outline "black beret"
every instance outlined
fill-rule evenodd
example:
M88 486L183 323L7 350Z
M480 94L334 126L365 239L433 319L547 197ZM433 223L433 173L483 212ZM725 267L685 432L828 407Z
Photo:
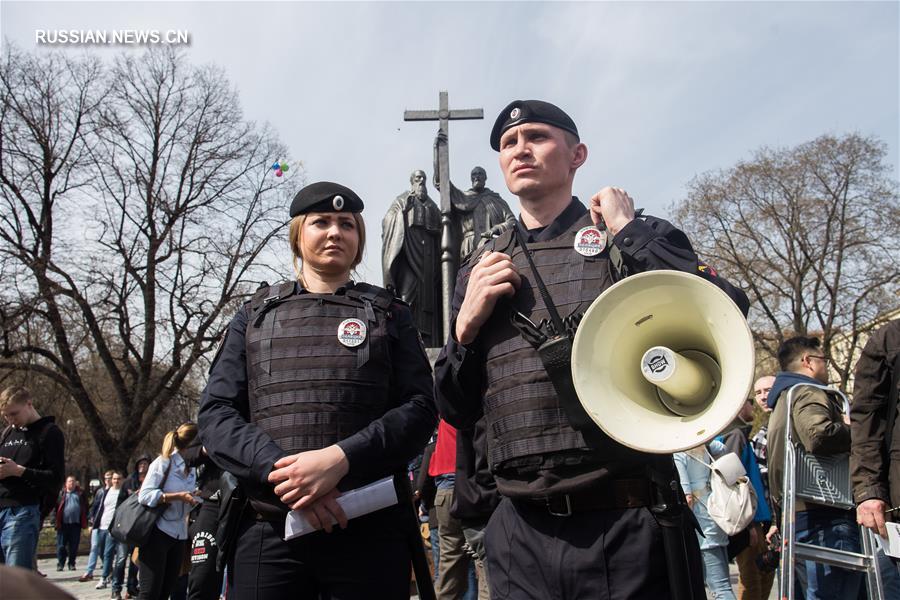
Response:
M290 207L290 217L313 212L341 212L358 213L363 210L364 204L357 194L350 189L337 183L322 181L305 186L295 196Z
M570 132L580 140L576 125L569 115L553 104L538 100L517 100L512 102L501 111L494 124L490 138L491 147L498 152L500 148L499 144L502 134L509 129L522 123L535 122L548 124Z

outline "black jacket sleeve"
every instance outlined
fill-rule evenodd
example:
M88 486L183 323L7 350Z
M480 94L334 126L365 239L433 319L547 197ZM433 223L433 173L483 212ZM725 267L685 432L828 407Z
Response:
M625 265L631 273L665 269L675 270L696 274L715 284L729 296L746 317L749 309L749 300L745 293L717 274L715 270L698 258L685 234L664 219L649 216L632 220L613 237L613 242L621 253Z
M38 464L26 467L22 479L39 490L43 495L58 489L62 486L65 480L65 438L60 428L53 423L47 423L42 431L37 434L41 457Z
M433 382L429 363L412 320L410 310L403 305L395 304L391 308L392 318L389 324L390 346L392 369L390 376L390 393L392 408L359 432L339 442L338 446L344 450L349 462L348 478L352 480L366 479L406 468L408 461L422 452L437 423L437 413L434 402Z
M484 358L481 354L477 340L468 346L461 345L455 338L456 318L464 298L471 269L471 264L463 264L458 273L451 306L452 319L446 345L442 349L435 364L435 399L439 413L448 423L459 429L472 428L482 413L482 398L485 385Z
M201 441L215 464L232 473L251 491L258 490L272 491L267 479L275 462L286 454L271 437L250 421L246 362L245 335L248 318L244 308L231 320L219 353L211 368L208 382L202 394L198 417Z

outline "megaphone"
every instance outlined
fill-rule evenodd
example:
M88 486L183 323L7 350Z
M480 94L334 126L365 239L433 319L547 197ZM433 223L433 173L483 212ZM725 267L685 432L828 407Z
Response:
M587 414L609 437L626 446L644 452L665 454L685 450L705 443L730 426L746 400L753 381L755 357L752 335L743 314L730 298L715 285L694 274L666 270L646 272L625 278L601 294L586 311L575 335L572 354L572 376L577 395Z

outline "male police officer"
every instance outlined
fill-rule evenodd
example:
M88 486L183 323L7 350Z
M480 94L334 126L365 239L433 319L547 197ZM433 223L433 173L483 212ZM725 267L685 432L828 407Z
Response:
M747 298L698 260L685 235L661 218L636 218L633 201L623 189L606 187L592 197L589 210L572 193L574 175L589 155L571 118L558 107L538 100L512 102L499 114L490 137L510 191L520 199L521 213L518 223L483 247L460 269L454 297L451 335L435 366L436 396L442 416L455 427L468 427L485 412L488 462L504 498L488 524L485 540L492 598L646 598L705 597L697 562L686 568L685 554L700 556L690 523L680 530L682 507L672 507L675 496L665 490L677 482L671 456L649 455L619 446L594 428L573 428L565 403L543 365L540 342L560 333L559 324L571 335L588 304L623 274L658 269L676 269L704 276L724 289L746 313ZM673 540L649 510L667 503L678 512L678 552L665 554L662 548ZM549 326L548 295L562 318ZM603 239L611 235L613 253ZM680 560L681 570L666 567ZM681 585L669 580L680 575Z

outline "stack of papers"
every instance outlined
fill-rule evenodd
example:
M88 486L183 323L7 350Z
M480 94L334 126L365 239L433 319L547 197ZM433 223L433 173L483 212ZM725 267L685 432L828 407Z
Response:
M337 500L349 520L399 503L392 476L369 484L343 493ZM306 520L301 511L291 511L286 517L284 538L286 541L312 532L317 530ZM336 520L332 519L332 524L336 524Z

